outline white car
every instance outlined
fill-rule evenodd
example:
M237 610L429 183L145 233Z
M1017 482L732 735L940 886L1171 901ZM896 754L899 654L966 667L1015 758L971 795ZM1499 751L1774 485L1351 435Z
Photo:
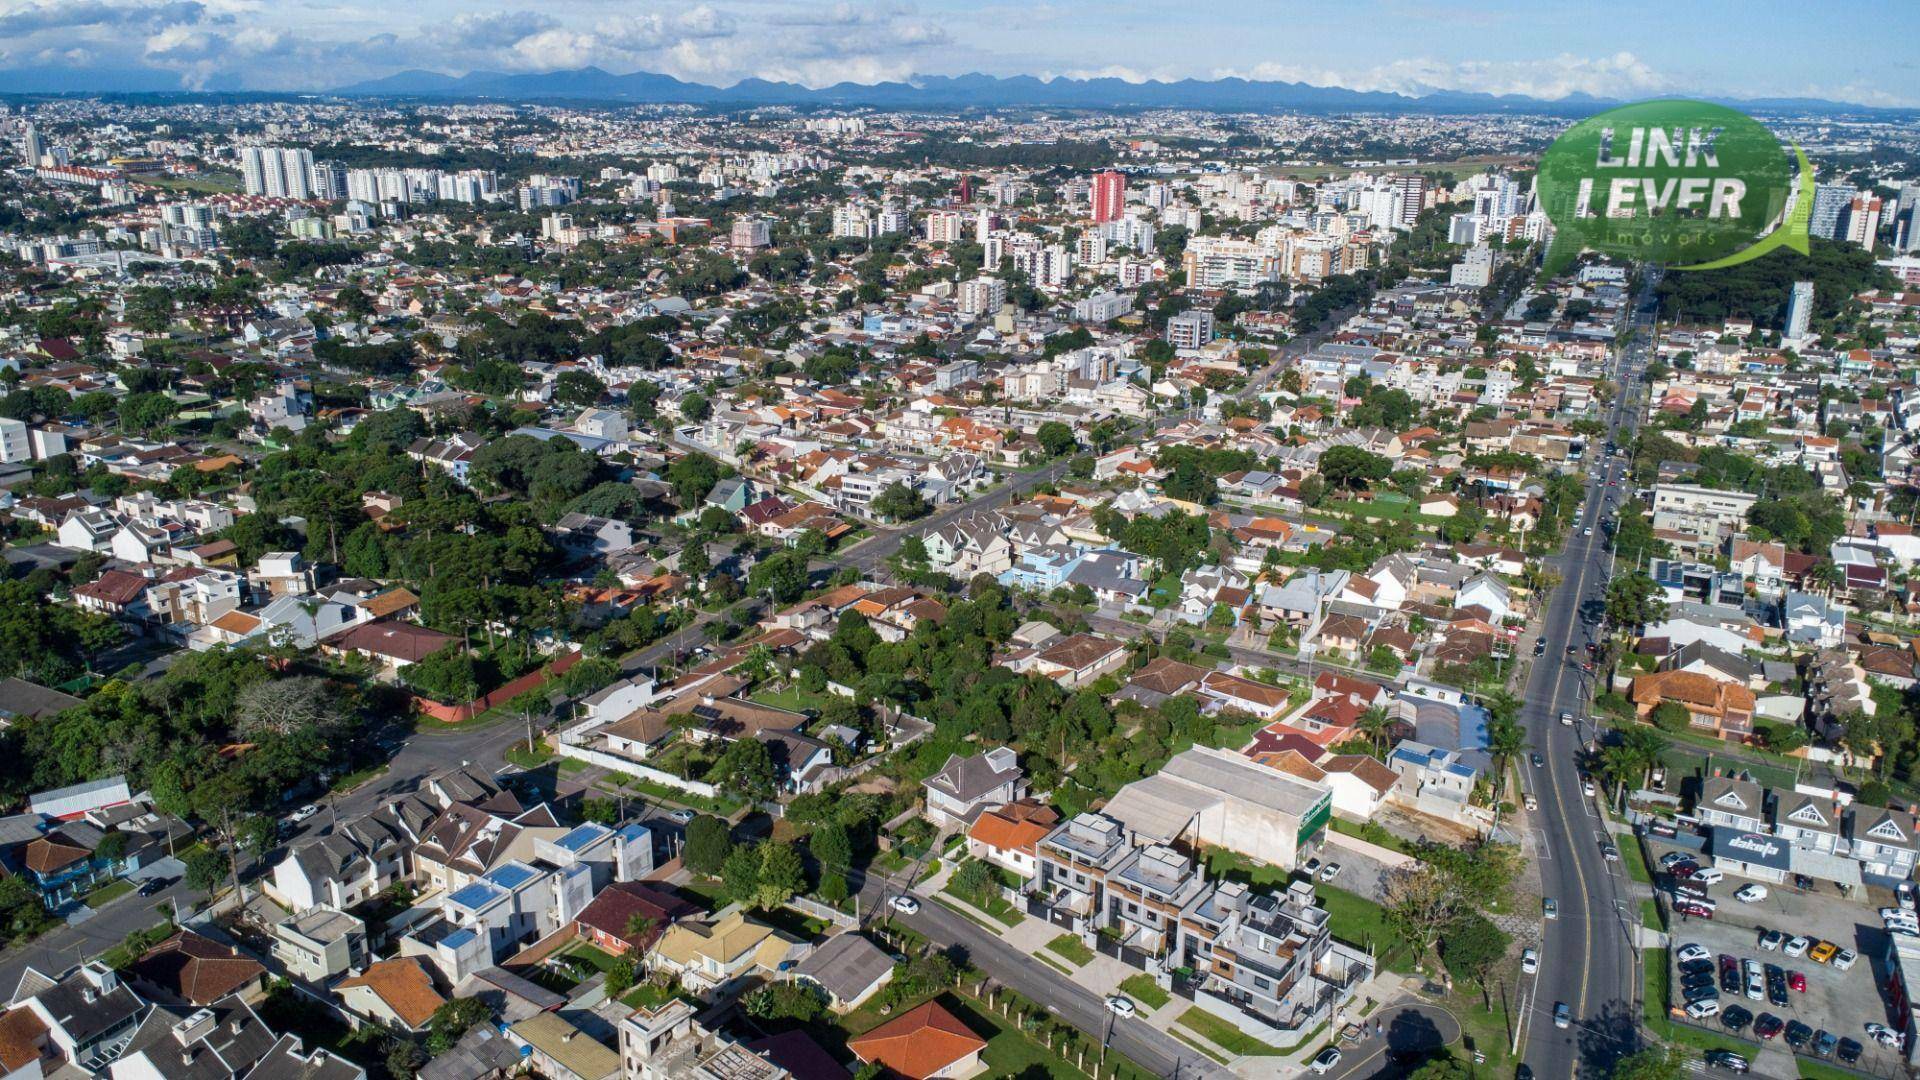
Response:
M1858 959L1857 954L1851 950L1842 947L1835 954L1831 961L1831 966L1838 970L1844 971L1850 969Z
M289 816L291 821L298 823L305 822L319 813L319 806L312 804L306 804L293 811Z
M920 904L918 900L909 896L902 895L891 898L889 905L895 910L908 915L916 914L920 909Z
M1573 714L1569 711L1562 711L1558 720L1562 726L1573 726L1574 722Z
M1689 943L1681 948L1676 955L1676 960L1680 963L1686 963L1698 960L1710 960L1714 957L1711 951L1696 943Z
M1539 954L1535 948L1525 948L1521 958L1521 967L1524 974L1536 974L1539 966Z
M1336 1047L1328 1047L1310 1061L1309 1068L1313 1074L1324 1074L1330 1072L1341 1060L1341 1051Z
M1339 863L1329 863L1320 871L1319 878L1322 882L1332 882L1340 873L1342 868Z
M1787 956L1797 957L1803 956L1812 945L1811 939L1803 935L1796 935L1786 942L1782 949Z
M682 825L690 824L697 815L693 810L682 808L671 811L667 816L669 820Z
M1590 798L1595 796L1596 792L1595 784L1589 779L1582 782L1583 795Z
M1902 1035L1883 1024L1875 1022L1868 1022L1865 1026L1865 1033L1877 1042L1890 1047L1899 1047L1902 1041Z
M1698 870L1691 876L1690 880L1701 885L1711 886L1722 882L1725 878L1724 872L1716 868L1710 867L1705 867Z
M1720 1005L1717 999L1708 998L1689 1003L1686 1007L1686 1012L1689 1017L1695 1020L1703 1020L1717 1016L1720 1012Z
M1765 886L1757 883L1749 883L1735 892L1735 899L1745 903L1756 903L1767 898L1769 891Z
M1878 916L1885 922L1890 923L1898 921L1914 921L1920 918L1915 913L1894 907L1878 908Z
M1916 884L1911 881L1903 881L1896 887L1896 894L1900 907L1910 912L1916 910Z
M1117 1016L1127 1018L1134 1016L1136 1011L1136 1006L1129 998L1119 995L1114 995L1106 998L1105 1003L1108 1010Z

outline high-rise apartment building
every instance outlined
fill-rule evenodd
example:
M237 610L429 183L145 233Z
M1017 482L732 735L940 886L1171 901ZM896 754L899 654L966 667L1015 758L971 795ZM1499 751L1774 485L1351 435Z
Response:
M1879 197L1868 193L1858 193L1850 202L1842 220L1839 238L1871 250L1874 245L1880 221L1882 202Z
M1093 179L1091 191L1092 217L1094 222L1101 223L1118 219L1123 214L1126 200L1126 177L1117 171L1109 170L1096 174Z
M313 197L313 178L314 164L311 151L303 148L283 148L247 146L240 149L241 166L246 195L252 195L305 200Z
M1814 284L1810 281L1796 281L1792 287L1786 314L1785 338L1789 343L1803 341L1808 337L1814 297Z
M1827 239L1838 239L1842 220L1857 192L1848 184L1817 184L1815 190L1814 200L1809 221L1809 231L1811 235Z

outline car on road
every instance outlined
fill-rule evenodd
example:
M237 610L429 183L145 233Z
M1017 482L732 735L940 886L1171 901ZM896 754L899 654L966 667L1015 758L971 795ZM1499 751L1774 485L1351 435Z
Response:
M1543 898L1543 915L1546 920L1557 920L1558 916L1558 909L1556 900L1551 897Z
M1538 802L1537 798L1534 794L1529 792L1524 795L1524 800L1525 810L1531 811L1538 811Z
M1735 899L1744 903L1756 903L1767 898L1769 891L1765 886L1757 883L1750 883L1737 890L1734 894Z
M1753 1021L1753 1033L1762 1040L1770 1040L1779 1035L1785 1026L1785 1022L1773 1014L1769 1013L1762 1013Z
M1750 1071L1750 1064L1746 1058L1735 1052L1726 1050L1714 1050L1707 1053L1704 1059L1706 1065L1729 1072L1743 1074Z
M890 899L889 906L900 913L911 915L917 913L920 909L920 902L913 897L901 895Z
M1563 1001L1555 1002L1553 1013L1553 1021L1556 1028L1564 1029L1569 1027L1571 1022L1571 1014L1569 1005Z
M1610 842L1602 842L1600 846L1601 855L1605 861L1614 862L1620 861L1621 857L1620 853L1617 847Z
M1323 882L1331 882L1337 878L1341 871L1341 864L1337 863L1328 863L1325 867L1321 869L1319 876L1319 880Z
M1542 768L1544 765L1544 758L1540 753L1535 752L1530 755L1531 764L1535 768Z
M697 815L692 809L680 808L672 811L667 815L669 820L682 825L690 824Z
M1536 974L1539 966L1539 955L1536 949L1530 947L1523 950L1521 961L1521 968L1524 974Z
M1864 1050L1864 1045L1852 1038L1841 1038L1838 1043L1836 1054L1837 1059L1844 1064L1852 1065L1858 1061Z
M1702 998L1689 1001L1685 1008L1686 1014L1692 1019L1699 1021L1720 1015L1721 1009L1719 1002L1713 998Z
M141 897L152 896L163 890L170 884L169 880L158 878L149 878L142 882L135 894Z
M1573 714L1569 711L1561 711L1559 721L1562 726L1573 726L1574 722Z
M1690 943L1681 947L1675 955L1677 962L1684 964L1700 960L1712 960L1712 953L1704 947L1696 943Z
M296 823L302 823L316 816L319 812L319 807L314 804L305 804L296 809L289 815L289 819Z
M1121 995L1112 995L1105 999L1106 1008L1115 1015L1124 1018L1130 1018L1136 1014L1136 1005L1128 998Z
M1537 657L1545 653L1547 645L1547 641L1543 638L1536 639L1533 651L1533 655Z
M1584 528L1582 532L1583 537L1592 537L1592 529L1590 525L1589 527Z
M1309 1066L1311 1072L1315 1074L1324 1074L1329 1072L1341 1061L1342 1053L1337 1047L1328 1047L1312 1059Z
M1723 1026L1736 1033L1741 1031L1753 1022L1753 1014L1743 1006L1736 1004L1731 1004L1724 1009L1720 1018Z

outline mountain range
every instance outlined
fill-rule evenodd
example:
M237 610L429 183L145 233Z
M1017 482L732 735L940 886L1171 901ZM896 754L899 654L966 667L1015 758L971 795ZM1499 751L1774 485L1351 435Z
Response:
M644 70L618 75L595 67L537 73L473 72L458 76L417 68L323 92L350 97L679 104L740 108L772 105L939 109L1033 107L1101 109L1183 109L1267 112L1420 112L1446 114L1504 112L1572 116L1588 115L1621 102L1578 93L1557 99L1440 90L1418 95L1236 78L1133 82L1115 78L1073 79L969 74L867 84L844 82L820 88L751 78L721 88ZM9 93L182 95L176 74L158 69L123 66L97 72L58 67L0 70L0 88ZM1920 110L1877 108L1818 99L1787 98L1714 100L1749 110L1904 118L1920 116ZM217 77L201 92L287 98L292 94L251 94Z

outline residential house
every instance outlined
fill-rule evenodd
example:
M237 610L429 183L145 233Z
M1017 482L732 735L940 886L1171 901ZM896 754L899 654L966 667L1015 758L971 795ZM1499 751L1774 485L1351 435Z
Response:
M1665 703L1677 703L1687 710L1690 728L1723 738L1742 740L1752 735L1756 697L1748 687L1690 671L1667 671L1634 677L1628 694L1642 720L1649 719L1656 708Z
M327 907L314 907L273 924L271 949L274 957L292 974L313 983L324 983L336 977L366 969L370 958L365 924L355 916Z
M434 1013L446 1000L435 987L427 965L417 957L397 957L372 963L363 973L340 980L333 988L345 1008L358 1016L399 1032L418 1033L425 1030Z
M969 826L985 809L1006 804L1026 796L1027 784L1015 752L1008 747L996 747L971 756L951 755L941 769L924 781L927 816L941 829Z
M753 975L772 976L807 956L812 947L734 909L713 920L679 920L664 933L646 958L650 969L671 975L690 991L714 999L730 997Z
M861 1062L880 1065L886 1074L912 1080L963 1080L981 1071L980 1057L988 1044L935 999L925 1003L849 1041L847 1046Z
M1763 789L1755 781L1743 776L1716 775L1703 778L1694 813L1703 823L1714 827L1749 833L1764 833L1767 828Z
M836 1012L845 1012L858 1007L887 985L894 975L895 964L891 955L859 932L844 932L826 940L792 970L794 978L808 981L819 987L827 996L829 1007Z
M1058 814L1051 808L1027 798L998 807L982 811L968 831L967 847L969 856L987 861L1029 882L1038 874L1037 844L1058 824Z

